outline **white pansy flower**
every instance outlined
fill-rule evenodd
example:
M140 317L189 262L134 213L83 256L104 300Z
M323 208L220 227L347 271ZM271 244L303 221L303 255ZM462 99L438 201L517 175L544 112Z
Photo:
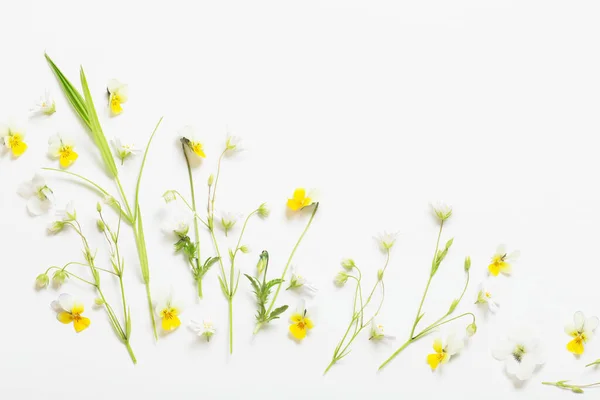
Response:
M390 250L393 246L394 245L398 235L397 233L390 233L384 232L375 237L375 238L381 250L386 251Z
M370 335L369 340L373 340L377 341L384 340L393 340L396 338L393 336L391 336L384 333L384 326L380 324L377 324L374 318L371 322Z
M497 247L496 252L492 258L491 262L488 266L489 273L493 276L498 276L500 272L506 275L510 275L512 271L512 264L519 258L520 254L518 250L508 253L506 249L506 245L502 244Z
M40 97L35 106L30 109L30 112L34 113L39 114L51 115L56 112L56 103L54 99L46 89L44 96Z
M122 106L123 103L127 102L128 98L128 85L124 84L119 81L115 79L111 79L107 85L107 89L109 96L109 107L112 115L114 116L118 115L123 111Z
M12 152L13 157L19 157L27 150L28 146L24 140L25 136L25 130L21 127L12 122L8 125L4 125L0 124L0 143L3 144L3 150Z
M161 319L161 325L162 329L166 332L170 332L178 328L181 325L180 316L182 312L182 308L179 302L175 301L171 292L156 303L155 310L156 315Z
M433 211L435 215L440 221L444 221L451 217L452 213L452 207L446 203L442 201L437 201L439 202L432 203L431 206Z
M573 338L567 345L567 350L574 354L579 355L583 354L584 350L584 344L592 338L595 330L598 326L600 322L599 318L594 316L587 318L585 316L580 310L574 314L573 323L570 323L565 326L565 332Z
M31 181L21 184L18 190L18 194L27 200L27 208L32 215L38 216L44 214L52 207L54 200L53 191L47 186L43 177L36 173Z
M211 338L216 332L213 322L209 319L205 319L202 323L197 322L193 320L190 321L190 329L197 335L204 338L209 342Z
M475 304L484 305L488 308L490 312L495 313L499 307L499 303L497 302L495 289L490 283L486 281L481 284L477 295L477 299Z
M513 376L522 381L530 379L537 366L544 364L544 358L542 350L538 340L525 330L521 330L514 333L504 340L493 350L492 354L497 360L504 361L506 371L509 375Z
M304 289L307 294L314 295L318 290L314 285L306 280L305 277L299 274L298 269L295 265L291 265L291 274L290 283L286 290L295 289Z
M134 156L140 153L140 150L135 147L133 143L124 143L116 136L111 142L119 159L121 160L122 165L126 159L132 156Z

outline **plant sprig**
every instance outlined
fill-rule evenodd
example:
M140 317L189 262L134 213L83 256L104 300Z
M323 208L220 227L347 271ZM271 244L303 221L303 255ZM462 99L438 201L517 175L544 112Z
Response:
M596 387L600 387L600 382L597 382L583 385L567 384L568 380L561 380L563 381L551 382L542 382L543 385L554 386L565 390L569 390L574 393L583 394L584 390L583 389Z
M253 292L256 296L257 310L256 318L257 324L267 323L280 317L280 315L288 309L288 305L284 305L276 308L268 314L266 306L273 287L284 282L279 278L273 279L269 281L266 280L269 262L269 255L267 251L263 251L259 258L257 269L259 273L259 278L254 277L248 274L244 274L250 282L253 288ZM259 279L260 277L262 273L262 280Z

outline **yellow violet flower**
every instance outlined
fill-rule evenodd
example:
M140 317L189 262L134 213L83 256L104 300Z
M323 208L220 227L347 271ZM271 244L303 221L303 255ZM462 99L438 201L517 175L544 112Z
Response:
M287 200L287 206L293 211L297 211L312 204L313 204L313 200L308 196L304 188L297 188L294 192L292 198Z
M574 354L579 355L583 354L584 350L584 344L592 338L594 330L598 327L600 320L594 316L586 319L584 315L580 310L574 314L574 319L573 323L569 324L565 327L565 332L573 338L567 345L567 350Z
M89 327L90 323L90 319L81 315L84 311L84 306L73 299L72 295L66 294L61 294L58 299L52 302L51 306L57 313L57 318L61 323L66 324L73 323L75 331L79 333Z
M157 316L162 319L161 323L162 329L167 332L173 331L179 327L181 323L179 316L181 313L181 308L172 301L172 296L168 296L164 301L158 303L155 309Z
M511 263L515 262L518 257L520 253L517 251L507 254L505 245L500 245L497 249L496 254L492 257L492 261L488 268L490 274L497 277L501 273L508 275L511 273L512 269Z
M109 94L109 107L112 115L114 116L118 115L123 111L122 106L123 103L127 102L128 98L128 86L122 83L115 79L111 79L107 85L107 90Z
M309 317L307 311L304 301L301 301L295 312L291 315L290 320L292 322L289 327L289 331L294 338L299 341L303 340L306 336L308 330L312 329L314 325L312 321Z
M15 126L0 126L0 139L6 148L11 151L14 157L18 157L26 151L28 147L24 140L25 135L24 130L19 128Z
M181 140L189 151L191 153L198 159L203 158L207 158L204 150L204 145L198 140L197 136L193 127L190 126L186 126L178 132L181 137Z
M74 141L68 138L65 138L58 134L49 139L49 148L48 153L51 158L59 159L59 163L62 168L67 168L73 164L78 158L78 153L74 149L75 145Z
M436 339L433 344L434 353L427 356L427 362L432 370L436 370L440 364L444 364L448 362L452 356L458 353L464 346L464 342L453 334L450 334L447 338L445 343L440 339Z

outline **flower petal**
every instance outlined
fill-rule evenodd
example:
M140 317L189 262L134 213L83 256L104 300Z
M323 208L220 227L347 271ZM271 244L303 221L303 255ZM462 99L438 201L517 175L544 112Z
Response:
M522 358L515 375L519 380L526 380L530 379L536 367L536 361L534 357L526 353Z
M503 340L497 347L492 350L492 354L494 358L501 361L506 360L510 358L512 358L512 352L514 348L514 344L507 340Z
M68 294L64 293L58 297L58 303L62 309L66 311L71 312L73 309L75 302L72 296Z
M594 331L599 325L600 321L598 317L597 317L594 316L587 319L584 327L585 331Z
M68 324L72 322L73 320L73 316L69 313L64 311L57 314L57 318L60 322L64 324Z
M300 327L300 325L296 323L294 323L289 326L289 330L292 335L295 339L300 340L304 339L306 336L306 329Z
M583 331L583 328L585 324L585 317L583 313L584 312L578 311L574 314L574 324L577 331Z
M78 333L84 330L89 327L90 323L90 319L85 317L81 317L79 318L74 320L74 327L76 332Z
M33 196L28 199L27 204L27 208L30 213L35 216L41 215L47 212L51 207L51 202L46 199L42 200L35 196Z

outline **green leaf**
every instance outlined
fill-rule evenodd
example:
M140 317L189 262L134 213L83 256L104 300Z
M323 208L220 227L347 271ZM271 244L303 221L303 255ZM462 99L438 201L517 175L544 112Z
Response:
M128 307L126 318L126 327L125 332L126 338L130 338L131 330L131 323L130 312L130 308Z
M269 321L279 318L280 315L288 309L288 305L284 305L273 310L271 313L268 318Z
M225 296L225 297L229 298L230 297L229 292L225 283L221 277L222 276L218 276L218 277L222 291Z
M134 199L137 206L139 199L139 192L141 181L142 175L144 168L149 149L153 139L164 117L161 117L155 127L146 146L144 154L140 168L136 185L136 190ZM137 213L134 217L134 220L137 215Z
M255 277L251 276L247 274L244 274L248 279L250 281L256 295L258 297L260 292L261 292L260 286L258 282Z
M136 205L137 214L138 216L136 224L135 234L137 238L136 243L139 256L140 263L142 274L145 284L149 284L150 278L149 273L149 269L147 253L144 234L142 220L141 212L138 205Z
M277 278L278 279L274 279L266 283L266 289L270 289L269 290L274 286L283 283L284 281L283 279Z
M445 249L448 250L449 250L449 249L453 243L454 238L450 238L452 239L448 240L445 246Z
M232 250L233 249L228 249L229 256L231 261L235 260L234 259L234 254Z
M217 262L218 262L220 258L218 257L210 257L206 259L203 267L202 268L202 276Z

